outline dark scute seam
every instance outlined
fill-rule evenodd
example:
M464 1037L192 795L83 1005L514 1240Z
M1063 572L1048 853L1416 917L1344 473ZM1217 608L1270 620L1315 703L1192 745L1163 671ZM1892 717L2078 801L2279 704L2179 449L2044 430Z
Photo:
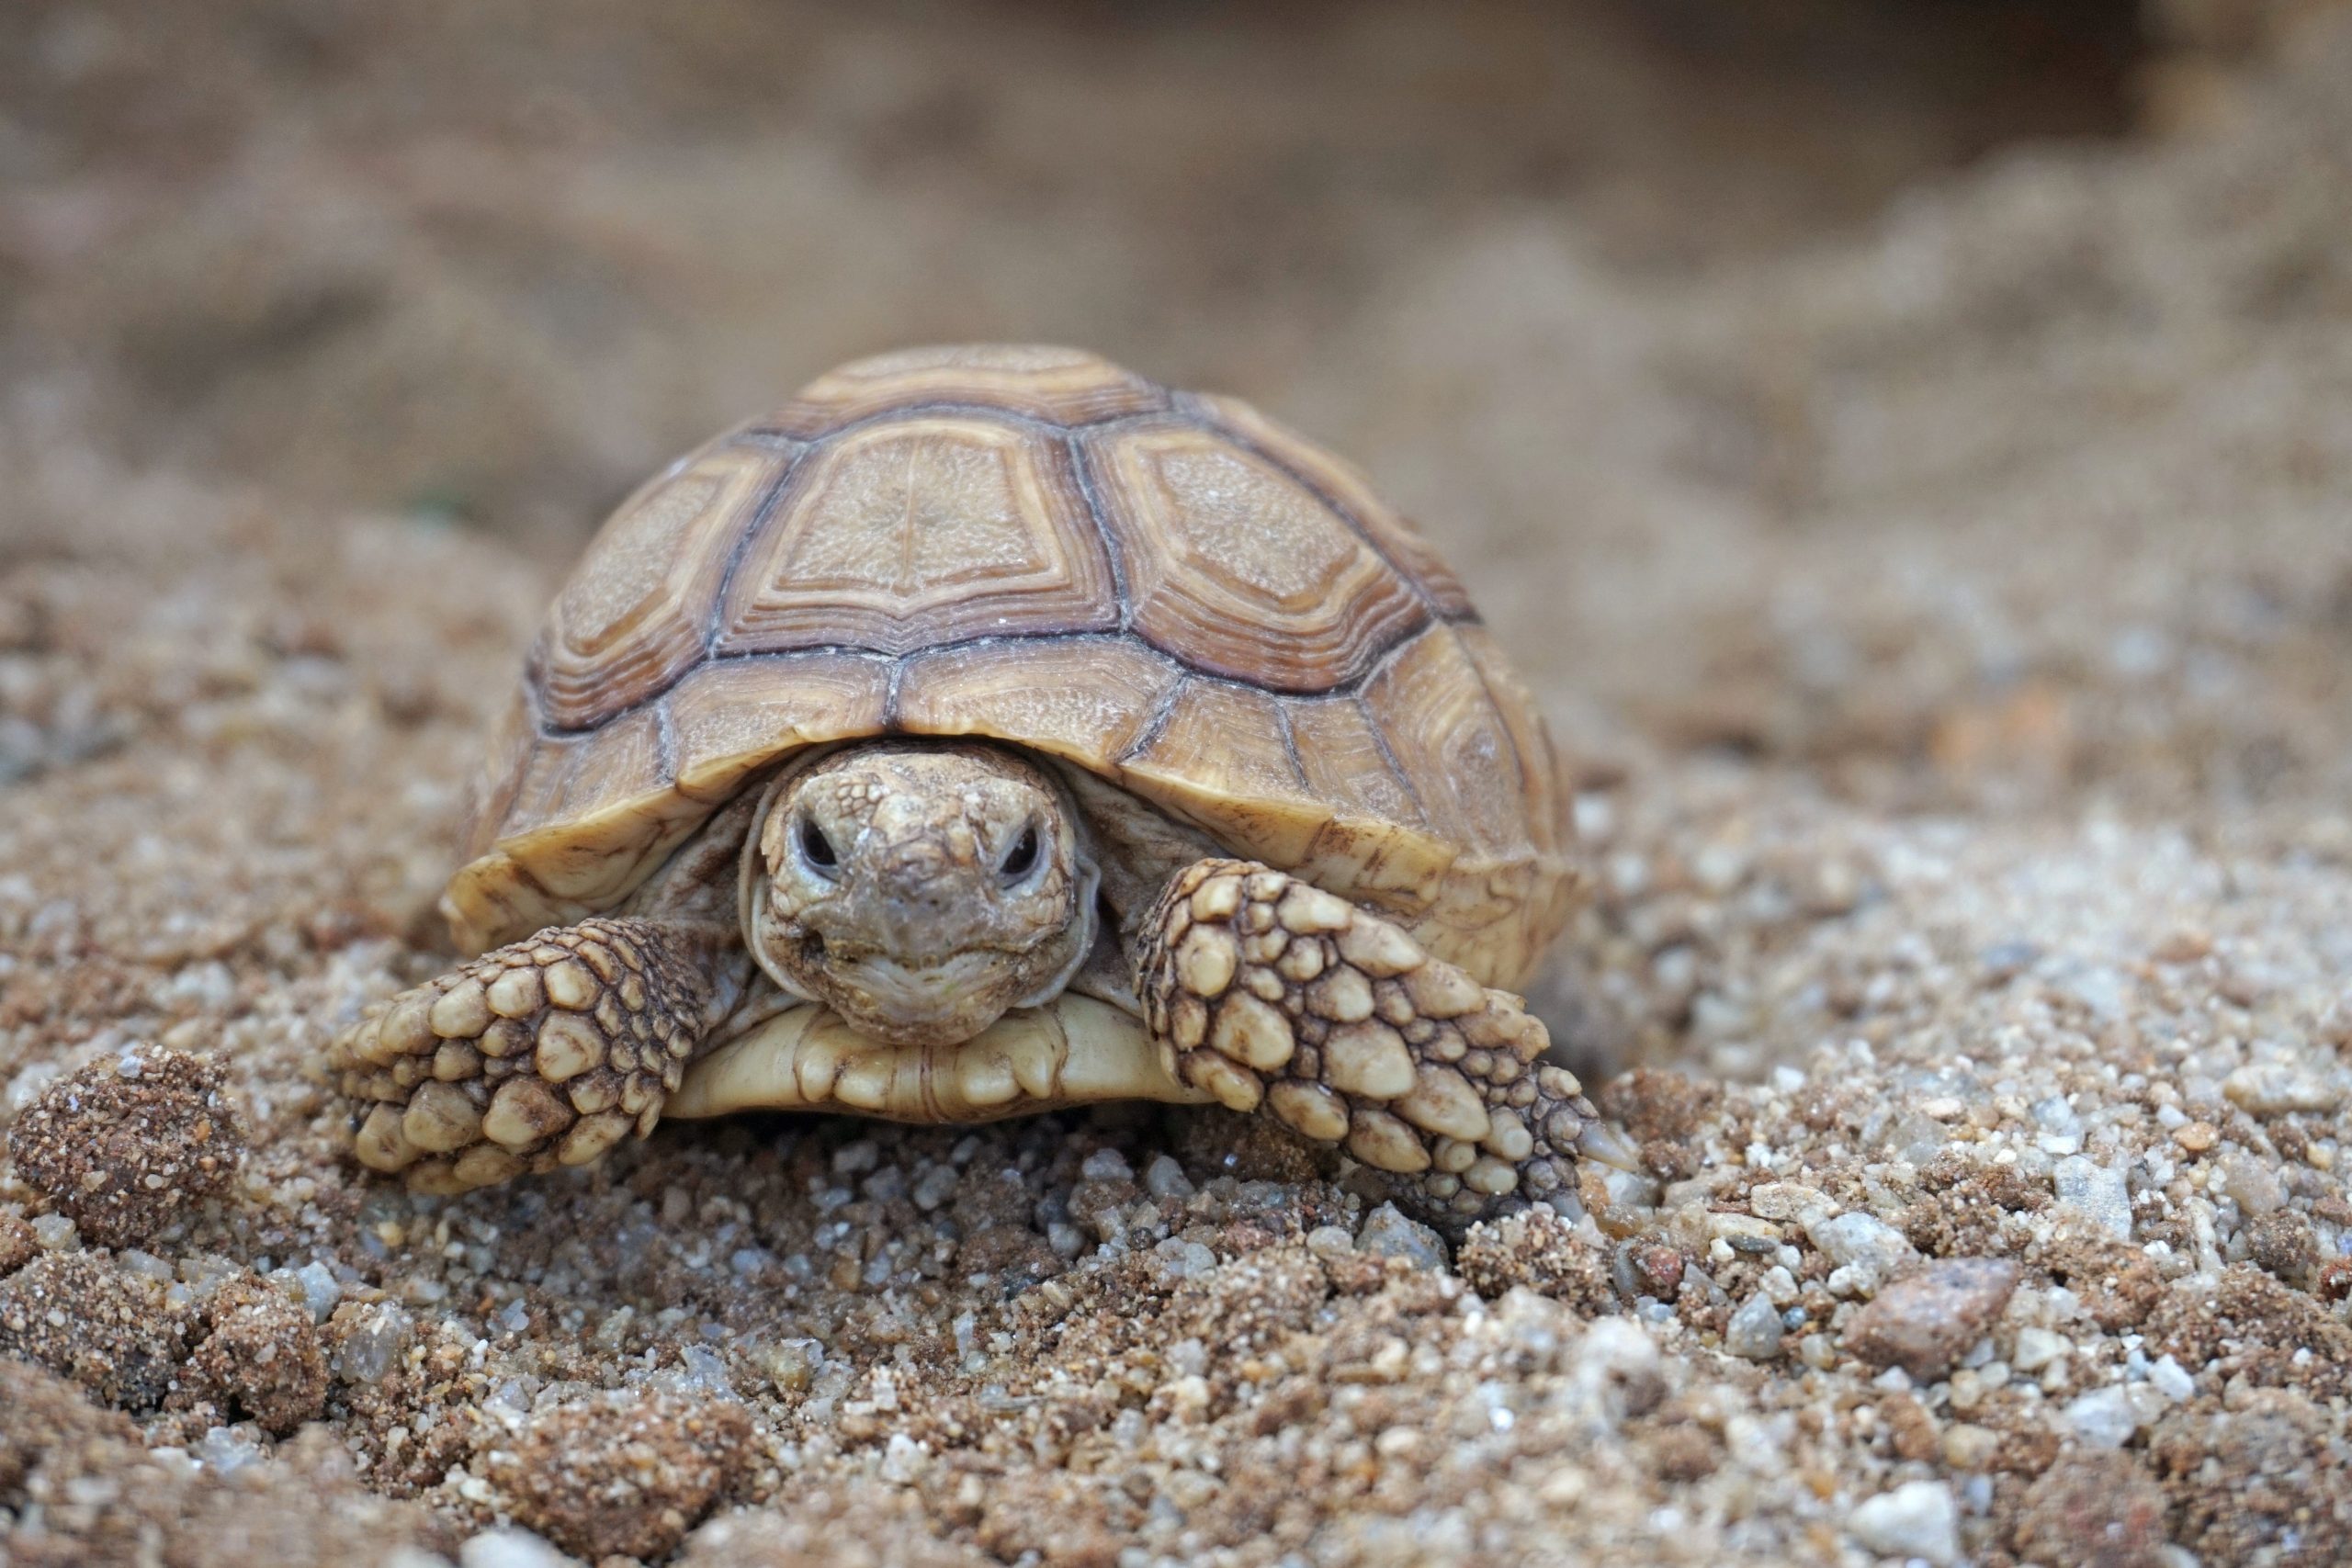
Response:
M752 508L752 517L738 534L718 582L702 632L701 644L705 660L711 658L722 628L720 625L733 583L752 541L763 534L798 477L814 445L796 442L796 447L784 468ZM682 671L663 691L665 695L688 671Z
M1301 690L1265 684L1198 665L1136 634L1096 630L987 633L931 644L904 655L856 645L826 644L793 649L711 655L683 671L669 685L613 711L590 726L570 727L541 723L537 731L543 739L570 739L596 732L669 695L680 682L698 669L723 664L776 661L815 656L851 657L894 661L978 649L1051 641L1120 641L1136 645L1189 677L1272 696L1325 697L1351 695L1362 690L1387 666L1401 649L1449 623L1425 617L1399 632L1388 644L1377 649L1360 673L1329 686Z

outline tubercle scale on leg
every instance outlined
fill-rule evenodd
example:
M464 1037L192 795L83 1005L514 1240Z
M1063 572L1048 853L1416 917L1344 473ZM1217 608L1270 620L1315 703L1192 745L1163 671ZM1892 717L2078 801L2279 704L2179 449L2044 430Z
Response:
M1406 1181L1423 1209L1448 1219L1471 1219L1517 1196L1540 1197L1573 1182L1572 1150L1598 1116L1573 1074L1539 1061L1549 1034L1516 997L1483 987L1457 967L1429 955L1403 928L1295 877L1250 862L1209 859L1173 876L1146 925L1136 979L1148 1022L1180 1078L1240 1112L1264 1111L1306 1136L1340 1144L1352 1157Z
M698 943L672 925L633 918L591 918L573 926L544 930L378 1006L330 1044L327 1059L344 1091L362 1107L354 1149L362 1165L402 1177L416 1190L454 1193L524 1174L594 1160L629 1133L650 1133L700 1040L709 982Z

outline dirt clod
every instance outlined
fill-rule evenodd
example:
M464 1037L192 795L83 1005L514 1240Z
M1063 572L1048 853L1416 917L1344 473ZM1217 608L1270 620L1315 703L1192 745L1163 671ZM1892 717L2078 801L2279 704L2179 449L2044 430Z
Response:
M1523 1287L1560 1301L1580 1315L1589 1316L1621 1310L1604 1252L1577 1234L1573 1227L1547 1209L1535 1209L1472 1227L1457 1253L1456 1263L1464 1280L1484 1297L1498 1297L1514 1287Z
M0 1354L31 1360L77 1382L101 1402L136 1411L157 1406L177 1382L189 1324L187 1311L167 1302L164 1286L149 1275L124 1269L99 1253L76 1252L42 1255L0 1282Z
M493 1472L517 1519L567 1550L594 1560L614 1553L650 1560L670 1552L729 1491L753 1455L753 1427L741 1406L726 1401L693 1400L667 1393L616 1393L565 1404L535 1417Z
M272 1433L288 1434L320 1413L328 1389L328 1366L319 1335L307 1310L267 1283L246 1277L222 1283L207 1304L212 1330L197 1347L190 1362L198 1380L226 1406L249 1417Z
M19 1214L0 1209L0 1277L12 1273L30 1259L38 1249L36 1235L31 1226Z
M157 1047L138 1047L99 1059L50 1085L11 1128L7 1145L17 1170L96 1245L124 1247L149 1243L200 1200L222 1190L235 1173L245 1148L243 1131L221 1090L225 1073L218 1062Z
M2030 1562L2075 1564L2082 1568L2154 1568L2165 1562L2166 1499L2137 1460L2123 1454L2090 1452L2067 1456L2026 1489L2011 1535L2013 1551Z

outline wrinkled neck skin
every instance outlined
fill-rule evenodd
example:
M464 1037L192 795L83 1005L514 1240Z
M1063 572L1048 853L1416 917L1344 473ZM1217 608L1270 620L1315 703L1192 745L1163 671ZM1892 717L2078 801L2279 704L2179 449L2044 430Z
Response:
M1061 780L1010 750L980 744L874 741L838 749L786 771L759 798L741 857L740 926L755 962L786 994L827 1005L860 1033L894 1045L951 1045L974 1037L1011 1009L1039 1006L1060 994L1094 944L1099 873L1073 798Z

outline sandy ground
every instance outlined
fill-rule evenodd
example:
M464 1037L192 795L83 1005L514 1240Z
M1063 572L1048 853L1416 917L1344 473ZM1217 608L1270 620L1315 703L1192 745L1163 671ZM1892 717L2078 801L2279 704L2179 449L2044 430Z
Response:
M1400 7L1178 30L1028 7L924 27L797 13L796 48L725 6L650 36L620 7L580 7L559 38L496 5L444 54L369 12L220 6L183 35L101 9L29 8L0 100L0 1563L549 1562L556 1552L716 1564L1555 1562L2208 1564L2352 1562L2352 31L2320 18L2214 73L2165 76L2182 130L2115 140L2115 106L2019 72L1996 114L1951 47L1858 32L1828 61L1801 27L1769 72L1724 75L1611 10L1581 36L1487 17L1476 51ZM936 334L1075 337L1170 379L1235 388L1363 460L1456 559L1573 753L1599 889L1537 1000L1646 1168L1590 1174L1576 1203L1440 1245L1284 1142L1214 1112L1137 1111L940 1132L787 1118L666 1128L586 1174L439 1201L386 1190L349 1168L319 1047L360 1008L447 962L432 906L487 717L580 526L650 463L847 352ZM2079 87L2098 48L2058 37L2036 58ZM1089 118L1115 129L1085 161L1059 153Z

